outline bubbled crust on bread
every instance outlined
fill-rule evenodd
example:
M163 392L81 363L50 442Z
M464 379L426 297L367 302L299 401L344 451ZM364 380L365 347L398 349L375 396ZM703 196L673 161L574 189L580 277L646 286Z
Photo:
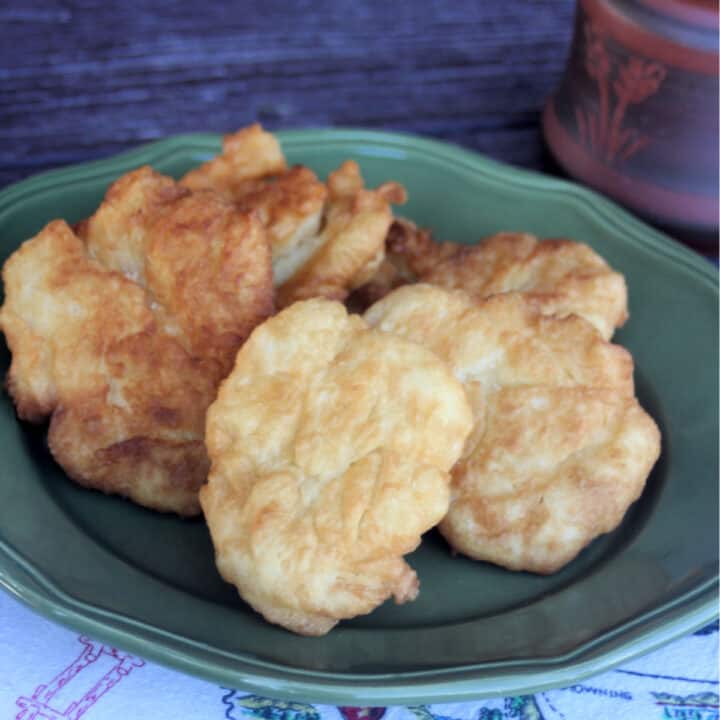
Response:
M632 357L623 347L606 342L589 323L576 316L558 318L540 314L522 293L505 293L477 303L463 291L449 291L436 286L420 283L399 288L371 307L363 316L371 326L406 337L431 349L448 362L462 381L481 382L487 392L510 385L546 384L550 385L612 387L632 396L634 390Z
M446 288L463 290L479 301L499 293L521 291L541 313L563 317L573 314L583 317L595 326L606 340L612 337L615 328L622 326L628 318L626 284L623 276L614 270L588 246L582 243L563 239L540 239L528 233L501 232L472 245L434 241L429 233L406 221L401 221L387 239L387 261L397 270L396 275L409 281L425 282ZM374 297L379 298L378 288L374 288Z
M154 509L190 515L200 512L196 491L206 479L209 463L203 444L205 412L223 375L231 368L236 350L255 325L270 314L272 307L270 250L260 222L216 198L177 187L172 180L144 167L115 182L97 212L78 227L79 237L62 221L55 221L16 251L4 265L5 302L0 313L0 322L13 356L7 384L21 418L39 422L51 415L48 441L53 455L71 477L83 485L127 497Z
M259 220L250 213L239 212L232 204L208 191L191 192L148 167L142 167L124 176L111 186L106 197L92 217L80 225L79 234L86 244L89 255L111 270L119 271L144 288L160 324L183 344L190 355L217 364L218 379L230 371L236 350L255 326L271 314L273 308L271 254L266 234Z
M110 185L99 207L93 215L79 223L75 228L77 235L84 241L89 257L99 262L103 267L120 272L129 279L142 285L146 283L145 268L148 238L148 228L158 214L177 200L190 194L188 190L177 185L172 178L157 173L149 166L142 166L122 176Z
M483 438L453 471L453 497L450 510L439 529L455 549L475 559L493 562L514 570L526 570L545 574L555 572L572 560L591 539L617 528L629 506L640 496L651 468L657 459L660 439L657 427L634 398L617 391L582 387L553 388L535 386L500 390L488 397Z
M421 284L399 288L369 309L364 316L371 326L425 345L448 363L465 388L474 412L474 427L461 458L452 472L451 506L439 528L454 548L474 558L493 562L512 569L548 573L561 568L595 537L616 527L631 503L638 497L659 454L660 438L656 425L634 399L631 356L625 349L607 342L586 320L573 316L558 318L542 315L522 293L500 294L478 304L464 293Z
M201 491L201 502L215 546L218 568L225 579L237 586L242 597L271 621L303 634L323 635L341 619L368 613L390 596L403 603L417 594L416 575L401 557L417 547L422 533L437 523L447 511L449 470L459 456L471 425L471 412L460 384L433 354L411 343L370 330L358 316L348 316L341 304L322 299L297 303L256 329L237 357L236 364L208 412L206 441L212 465L208 483Z
M152 316L146 305L143 293L136 285L118 273L110 273L98 263L87 258L83 244L63 221L53 221L34 238L24 243L12 254L3 267L5 301L0 313L3 331L12 353L12 361L6 382L21 419L40 422L51 414L60 401L59 378L70 393L101 392L104 386L102 359L99 352L103 344L101 328L113 337L123 338L147 329L152 322Z
M149 229L150 240L147 250L147 290L161 308L168 323L178 327L180 336L190 356L216 363L219 377L224 377L231 368L237 350L255 327L273 312L271 256L268 240L262 225L252 213L241 213L211 193L194 193L176 201L165 213L160 213Z

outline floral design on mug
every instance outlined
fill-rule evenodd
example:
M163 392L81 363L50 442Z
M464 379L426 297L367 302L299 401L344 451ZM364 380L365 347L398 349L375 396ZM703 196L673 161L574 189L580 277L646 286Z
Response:
M595 155L609 164L621 164L646 146L650 139L635 129L624 125L625 116L629 106L640 104L659 90L667 75L667 70L662 64L631 55L622 65L608 54L605 34L592 22L586 21L584 26L585 42L585 70L596 83L598 91L598 107L592 109L576 106L575 113L580 142Z

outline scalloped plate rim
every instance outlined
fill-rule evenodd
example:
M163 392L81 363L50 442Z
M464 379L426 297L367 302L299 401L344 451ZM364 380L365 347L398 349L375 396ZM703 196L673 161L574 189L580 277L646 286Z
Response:
M613 667L705 625L717 617L717 575L665 605L656 607L613 631L606 632L562 656L521 661L501 661L429 670L374 674L335 673L300 669L233 654L146 624L141 620L101 609L70 597L41 574L0 536L0 584L15 597L46 616L68 626L106 638L144 656L208 679L241 684L244 688L282 698L320 702L397 703L456 701L499 695L535 692L575 681ZM569 181L510 166L452 144L410 134L346 128L277 131L280 141L298 147L320 143L361 144L422 151L445 163L452 161L454 167L513 188L526 187L543 192L561 192L599 223L614 226L647 251L682 265L716 293L718 279L709 262L596 193ZM189 150L208 155L220 148L221 134L193 133L167 137L115 155L37 174L0 190L0 223L4 214L30 194L45 193L73 181L84 182L112 175L125 168ZM234 659L239 668L222 667L221 659ZM644 628L649 623L668 615L660 627ZM392 687L377 688L377 681L391 681ZM157 634L167 642L147 638ZM616 641L632 633L630 641Z

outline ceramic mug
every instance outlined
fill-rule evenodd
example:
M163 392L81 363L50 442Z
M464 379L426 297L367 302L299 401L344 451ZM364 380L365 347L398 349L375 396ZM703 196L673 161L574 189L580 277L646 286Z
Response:
M578 0L570 57L561 84L543 111L543 130L551 152L568 173L608 195L682 239L705 246L717 243L718 217L718 8L716 0Z

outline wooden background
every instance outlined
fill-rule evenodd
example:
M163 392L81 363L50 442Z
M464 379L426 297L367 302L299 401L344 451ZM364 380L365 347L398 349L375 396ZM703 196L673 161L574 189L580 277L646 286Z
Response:
M50 2L12 0L0 4L0 187L45 169L105 156L169 134L192 131L228 132L258 119L270 128L353 126L410 131L449 140L517 165L555 171L542 143L539 125L541 106L559 81L569 46L574 9L574 0L481 0L286 2L234 2L207 0L202 2L69 0Z

